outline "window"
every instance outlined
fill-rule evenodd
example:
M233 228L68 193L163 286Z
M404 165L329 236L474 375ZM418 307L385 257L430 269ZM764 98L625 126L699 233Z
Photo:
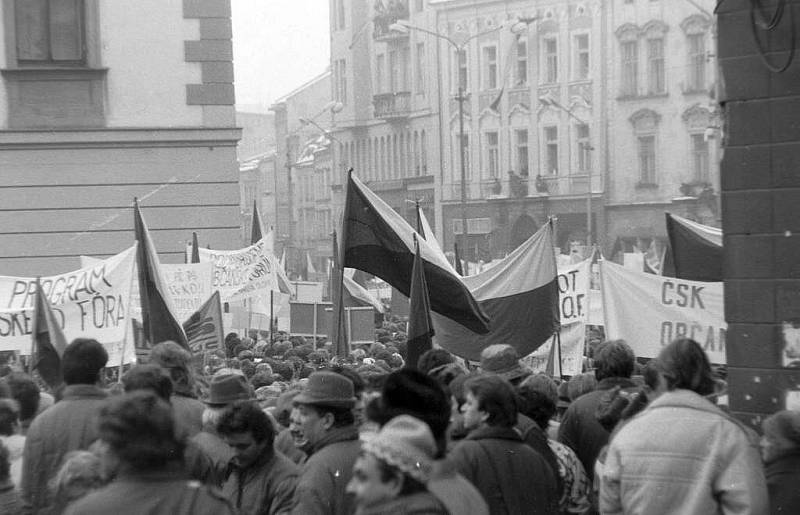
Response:
M423 175L427 173L427 144L426 133L424 130L421 132L420 149L421 167Z
M425 95L425 74L426 70L425 61L425 47L423 43L418 43L416 49L416 60L417 64L416 81L416 92L421 95Z
M638 136L638 148L639 166L640 182L644 184L656 184L655 169L655 135Z
M558 175L558 128L553 126L544 128L545 140L545 146L546 150L545 155L545 174Z
M389 54L389 92L397 92L399 84L400 78L400 67L399 67L397 51L395 50L390 50L388 56Z
M648 94L660 94L665 92L665 74L664 51L664 40L660 38L647 39L648 57Z
M696 182L709 182L709 150L707 141L703 134L692 134L691 137L694 177Z
M376 58L376 89L377 93L386 93L385 84L385 54L378 54Z
M704 90L706 86L706 80L705 73L706 63L705 34L691 34L687 36L689 53L688 80L688 87L690 91L697 91Z
M486 46L482 48L483 72L483 89L496 89L498 81L497 76L497 46Z
M400 87L400 91L410 91L411 87L410 64L410 56L409 54L410 50L407 46L400 49L400 70L401 76Z
M471 176L471 171L469 153L469 135L464 133L460 149L459 146L459 136L457 133L454 138L455 143L453 147L454 151L454 155L452 161L457 166L454 166L454 176L456 182L460 181L460 160L463 155L465 175L469 179ZM463 153L460 151L463 147Z
M638 72L638 42L634 41L628 41L621 44L621 61L622 65L621 82L621 90L620 92L622 96L636 96L638 92L637 78Z
M586 34L575 35L575 79L587 79L589 76L590 57L589 50L589 36Z
M581 124L576 126L577 154L578 171L582 173L591 173L591 153L592 149L590 141L590 130L588 124Z
M346 66L346 62L344 59L336 60L334 65L335 85L334 95L336 100L344 104L347 104L347 87Z
M498 133L493 131L491 132L486 132L484 136L485 140L486 162L486 169L489 178L497 178L499 175L499 148Z
M517 41L516 50L515 86L525 86L528 82L528 62L527 41L521 39Z
M20 65L31 64L41 65L50 63L62 65L66 64L81 65L85 64L84 9L83 0L61 0L57 1L39 0L27 0L14 2L17 59Z
M468 91L467 59L466 50L462 50L460 51L456 51L454 58L456 64L454 72L454 82L456 89L460 89L462 91Z
M554 83L558 81L558 65L557 42L556 38L546 38L544 41L544 57L545 71L544 75L546 83Z
M528 129L520 129L514 131L515 135L516 159L516 168L521 176L526 177L529 175L529 160L528 137Z

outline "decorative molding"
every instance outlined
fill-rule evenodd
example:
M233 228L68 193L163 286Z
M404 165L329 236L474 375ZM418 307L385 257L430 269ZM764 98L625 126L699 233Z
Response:
M705 16L696 12L683 20L680 25L683 32L687 35L702 33L706 33L711 25L711 21Z
M632 124L637 132L647 132L655 129L659 122L661 117L658 113L648 108L642 108L632 114L629 118L630 123Z
M164 147L218 147L222 146L235 147L241 136L241 128L144 128L98 129L32 130L16 131L12 130L0 131L0 149L6 150L19 149L90 148L141 148Z
M664 37L669 29L668 25L663 22L664 21L654 19L649 21L642 27L641 32L647 37Z
M640 28L636 25L632 23L625 23L617 28L615 32L617 39L621 42L625 42L638 40L642 32Z

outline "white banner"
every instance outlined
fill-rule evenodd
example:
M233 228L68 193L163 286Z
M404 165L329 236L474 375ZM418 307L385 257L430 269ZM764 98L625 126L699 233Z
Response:
M262 239L255 244L242 249L231 251L222 251L199 248L200 262L210 262L213 266L213 277L212 288L219 291L223 303L237 301L259 296L268 296L270 290L279 291L277 279L277 268L279 264L272 253L266 240Z
M109 366L119 364L129 318L131 285L134 279L133 273L136 253L136 245L121 253L70 273L40 278L43 291L53 306L55 314L61 325L68 342L79 337L94 338L105 346L109 354ZM30 353L32 338L31 334L34 310L36 278L0 276L0 350L14 350L26 355ZM135 350L132 345L125 348L125 363L135 360Z
M607 261L602 261L600 269L605 316L605 330L608 339L624 338L639 357L656 358L661 349L675 339L683 337L694 339L703 347L712 363L726 364L725 349L725 335L727 327L724 317L723 282L713 283L690 281L638 272Z
M175 311L175 315L180 323L184 322L202 306L211 296L213 292L212 285L212 263L195 263L193 264L161 264L162 277L166 280L168 290L171 296Z
M590 282L590 260L587 259L573 265L558 268L559 305L562 325L572 324L577 321L585 322L589 312L589 297L588 293Z
M562 325L561 332L561 361L562 375L567 376L572 376L580 374L582 370L585 335L585 325L581 322L573 322L572 324ZM536 372L545 372L551 347L554 343L556 339L552 338L534 352L522 359L522 362Z

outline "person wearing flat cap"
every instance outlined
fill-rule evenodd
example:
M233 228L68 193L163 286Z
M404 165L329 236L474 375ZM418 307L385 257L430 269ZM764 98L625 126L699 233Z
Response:
M361 453L356 461L347 491L354 494L357 507L355 515L401 514L430 515L445 515L449 513L444 506L426 487L434 466L434 459L437 449L431 429L422 421L409 415L400 415L391 420L363 444Z
M193 436L190 440L195 444L210 458L218 477L223 481L226 477L229 465L235 454L234 450L224 442L217 431L217 426L225 408L237 401L254 399L254 394L252 388L245 377L239 374L220 374L215 376L210 380L208 395L203 401L205 408L202 414L202 431Z
M768 417L762 422L763 435L760 443L765 466L766 477L771 513L777 514L800 513L800 450L800 412L787 410L782 410Z
M318 371L311 374L302 392L294 398L293 403L297 408L303 435L307 441L309 457L302 467L295 493L292 514L313 515L341 515L353 513L354 498L345 491L351 477L354 464L359 454L361 445L353 411L356 401L353 382L343 375L330 371Z

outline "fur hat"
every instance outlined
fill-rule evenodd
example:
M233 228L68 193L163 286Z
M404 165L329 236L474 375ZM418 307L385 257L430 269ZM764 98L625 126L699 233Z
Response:
M762 426L765 434L777 436L793 443L796 447L800 447L800 412L789 410L784 410L775 413L764 420Z
M384 425L378 433L367 439L363 445L363 450L422 483L426 484L430 476L437 449L431 430L423 421L408 415L401 415L394 418Z

